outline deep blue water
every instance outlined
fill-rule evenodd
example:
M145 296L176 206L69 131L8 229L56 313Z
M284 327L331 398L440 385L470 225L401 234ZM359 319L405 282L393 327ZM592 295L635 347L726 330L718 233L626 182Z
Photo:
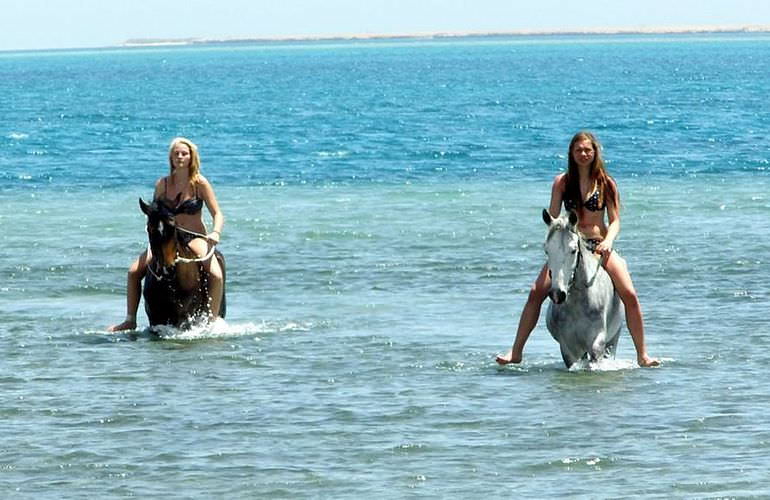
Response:
M239 45L0 53L0 222L3 253L0 289L0 488L8 498L146 497L199 498L459 498L477 495L540 497L762 497L770 494L767 367L770 233L768 84L770 36L759 35L488 38L428 41ZM628 262L645 312L649 352L665 361L660 369L638 370L629 336L623 333L617 360L599 372L566 372L556 345L541 323L532 335L521 366L498 368L493 356L509 347L529 287L543 261L541 209L547 205L551 180L565 165L567 144L575 131L595 130L621 191L623 231L617 246ZM167 143L180 134L199 144L205 175L212 181L227 219L221 248L228 259L228 322L224 328L177 333L155 342L148 335L107 334L104 327L123 318L125 268L146 245L138 197L150 198L155 179L167 172Z

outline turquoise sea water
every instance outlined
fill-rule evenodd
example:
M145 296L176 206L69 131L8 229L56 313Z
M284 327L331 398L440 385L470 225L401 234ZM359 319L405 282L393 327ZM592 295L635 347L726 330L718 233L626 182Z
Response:
M770 387L765 378L769 360L770 138L770 36L722 36L485 38L445 41L239 45L76 51L0 53L0 239L3 259L0 268L0 489L4 498L286 498L649 497L764 497L770 495ZM596 131L621 190L623 230L618 245L630 267L645 312L649 352L665 360L661 369L637 369L629 335L622 333L617 360L598 371L567 372L543 321L533 333L520 366L498 368L493 355L508 349L530 284L543 262L541 209L548 203L551 179L565 166L568 139L582 127ZM204 173L213 183L227 219L221 248L228 260L228 319L224 327L171 333L168 339L104 332L107 325L123 319L126 266L147 245L137 198L151 196L153 181L167 170L166 147L175 135L187 135L200 146Z

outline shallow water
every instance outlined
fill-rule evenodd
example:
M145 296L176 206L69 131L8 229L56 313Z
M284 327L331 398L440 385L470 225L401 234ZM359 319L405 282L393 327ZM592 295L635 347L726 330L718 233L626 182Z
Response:
M757 37L622 37L502 39L447 42L243 46L0 54L0 104L7 111L0 132L0 220L4 260L0 288L1 483L9 497L346 498L461 497L515 491L524 497L761 497L768 494L768 385L763 382L768 356L768 190L766 87L767 38ZM659 369L638 369L629 336L623 331L617 359L590 370L567 371L543 323L533 333L520 366L498 368L493 356L509 347L523 302L543 259L541 212L572 132L583 127L597 130L623 197L623 232L617 246L629 265L645 311L649 351L665 361ZM125 268L146 245L137 198L151 196L152 182L165 171L165 147L176 134L188 135L201 146L204 173L214 184L227 218L222 246L228 262L228 316L226 324L156 337L146 333L142 311L136 333L107 334L104 328L123 317ZM590 83L580 79L585 68L602 67Z

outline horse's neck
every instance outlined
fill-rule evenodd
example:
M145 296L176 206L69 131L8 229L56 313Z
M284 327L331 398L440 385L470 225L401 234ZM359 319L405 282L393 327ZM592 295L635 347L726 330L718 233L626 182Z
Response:
M196 261L192 263L177 263L176 268L178 282L181 288L187 290L192 290L200 286L200 274L199 265Z
M592 251L587 248L585 243L582 239L579 246L580 250L580 260L576 274L575 282L586 285L591 285L600 265L600 261Z

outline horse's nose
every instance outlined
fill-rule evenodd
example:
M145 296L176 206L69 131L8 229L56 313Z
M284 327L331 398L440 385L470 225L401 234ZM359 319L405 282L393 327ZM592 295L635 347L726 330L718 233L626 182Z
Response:
M549 295L551 299L555 304L559 304L563 303L566 299L566 292L562 290L551 290L550 294Z

